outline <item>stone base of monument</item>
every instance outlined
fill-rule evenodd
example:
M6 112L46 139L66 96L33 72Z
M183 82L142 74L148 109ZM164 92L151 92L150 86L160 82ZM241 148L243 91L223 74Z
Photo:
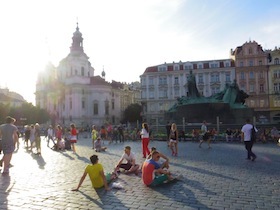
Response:
M183 117L185 120L185 122L194 123L203 122L201 121L205 120L210 123L215 123L218 116L221 123L228 124L243 124L247 118L251 119L254 115L253 109L249 108L231 108L229 103L217 102L205 103L185 104L177 107L177 109L175 112L171 112L167 114L166 118L171 121L176 122L181 124Z

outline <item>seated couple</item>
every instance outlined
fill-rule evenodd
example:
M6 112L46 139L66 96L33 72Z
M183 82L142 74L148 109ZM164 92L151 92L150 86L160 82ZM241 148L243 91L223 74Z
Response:
M99 163L98 162L98 156L96 155L92 155L90 158L90 160L92 164L87 165L83 174L81 178L77 187L77 188L72 189L72 191L78 191L88 173L92 184L92 187L96 189L100 188L105 187L105 190L110 190L110 189L107 184L114 180L118 177L116 173L113 172L111 173L104 174L103 166Z
M171 176L171 172L163 168L166 167L167 169L168 165L168 160L162 164L158 163L159 160L162 155L158 151L154 150L151 154L151 159L146 159L142 166L142 180L145 185L150 186L155 186L180 178L180 176L176 177Z

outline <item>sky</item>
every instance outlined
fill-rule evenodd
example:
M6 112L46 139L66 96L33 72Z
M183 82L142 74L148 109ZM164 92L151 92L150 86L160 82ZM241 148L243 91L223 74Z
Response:
M83 43L84 51L88 56L91 63L95 70L95 75L101 75L103 68L106 73L106 80L110 82L114 80L127 83L136 81L140 81L140 77L147 67L164 63L208 60L229 58L230 50L242 45L249 40L258 42L265 49L273 49L280 46L280 30L279 17L280 5L278 0L101 0L83 0L79 1L69 0L11 0L0 2L0 69L0 87L19 93L29 102L35 104L36 83L38 72L43 71L49 61L57 67L60 61L69 54L73 35L75 31L77 21L84 39Z

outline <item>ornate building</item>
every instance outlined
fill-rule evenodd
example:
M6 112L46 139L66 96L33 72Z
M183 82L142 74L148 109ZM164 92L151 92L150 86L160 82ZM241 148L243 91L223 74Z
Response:
M268 52L269 54L268 59L269 71L268 75L269 81L269 94L270 114L270 118L272 122L279 122L280 120L280 48L275 47L275 49L273 50Z
M234 50L231 50L231 55L235 62L236 77L237 83L241 90L245 91L250 97L246 100L246 105L254 109L256 113L256 117L257 121L266 122L270 121L269 91L268 72L268 53L263 50L261 46L257 42L253 41L249 41L238 47Z
M51 64L46 67L45 72L39 74L36 86L36 106L47 109L52 116L53 123L59 123L66 126L73 122L80 127L90 126L91 124L101 125L107 122L118 124L121 119L121 110L124 108L121 102L123 92L122 88L112 83L105 81L105 71L102 72L102 77L94 75L94 69L89 61L89 57L85 53L83 47L83 40L82 35L77 24L76 30L73 34L72 40L72 44L70 48L70 52L66 58L62 59L57 68Z
M143 108L143 118L147 120L148 122L153 124L160 123L164 123L164 113L174 105L179 97L184 96L188 96L188 92L187 81L191 71L194 74L199 93L204 96L208 97L223 90L226 84L232 83L235 78L235 69L233 60L229 59L220 60L200 61L172 63L166 63L156 66L148 67L140 77L141 79L141 101Z

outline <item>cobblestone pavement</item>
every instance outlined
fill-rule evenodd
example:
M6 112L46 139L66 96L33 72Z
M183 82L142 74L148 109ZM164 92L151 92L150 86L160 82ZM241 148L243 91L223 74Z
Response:
M20 149L13 155L12 164L15 166L10 169L10 175L0 175L0 209L111 209L220 209L280 209L280 183L279 179L280 169L279 147L274 144L256 144L253 149L258 157L255 162L245 160L246 155L244 145L240 143L216 143L212 145L212 149L208 149L205 143L200 150L196 142L179 142L179 157L172 157L165 142L154 141L150 143L150 147L154 146L161 152L170 156L171 170L184 176L183 180L154 188L150 188L143 185L140 176L121 174L117 181L125 187L121 190L113 189L106 193L104 189L95 191L91 186L89 178L86 179L78 192L70 191L77 185L85 167L89 162L89 156L96 152L91 149L91 139L81 138L77 145L77 155L70 151L58 152L52 150L46 146L46 141L42 138L42 156L32 155L25 150L21 142ZM113 143L108 146L108 151L104 153L99 153L99 162L103 164L105 172L110 172L122 154L125 145L130 145L137 158L137 163L142 163L141 146L140 142L129 141L124 143Z

